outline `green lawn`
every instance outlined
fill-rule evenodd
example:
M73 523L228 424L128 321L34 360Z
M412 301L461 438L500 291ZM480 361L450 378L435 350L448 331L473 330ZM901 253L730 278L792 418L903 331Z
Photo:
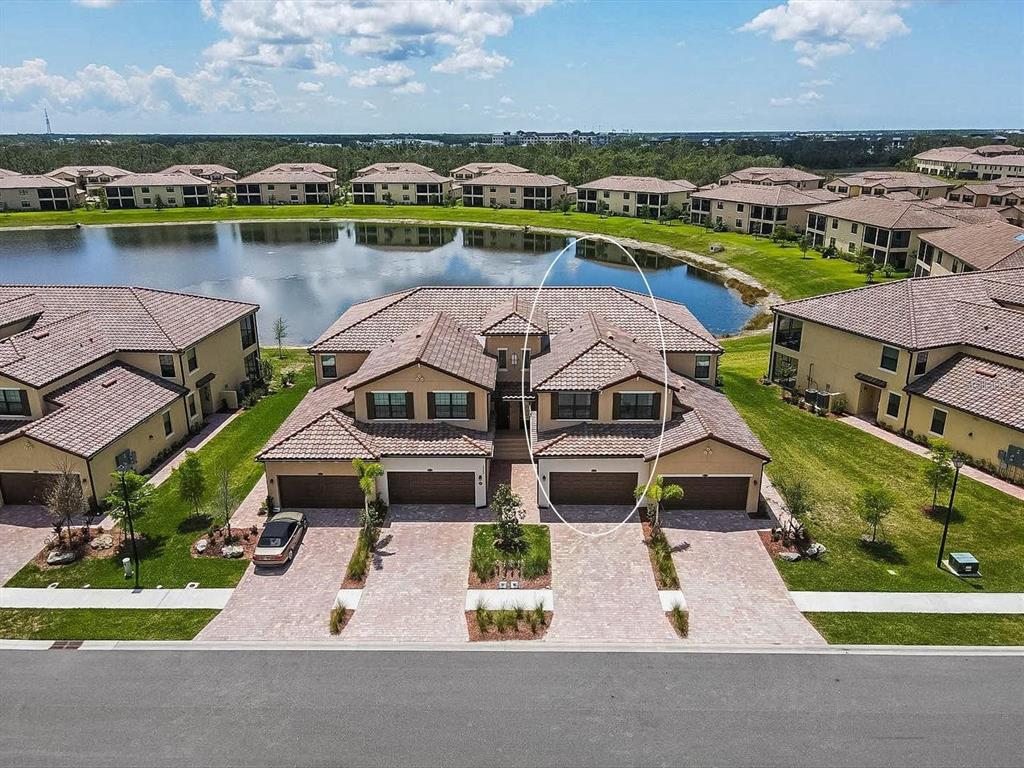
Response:
M810 613L806 613L807 617L830 644L899 645L952 645L1024 646L1024 615L938 614Z
M611 217L603 219L595 214L455 207L358 205L239 206L232 208L145 209L114 211L26 212L0 214L0 227L70 225L79 222L83 224L136 224L196 221L219 221L243 219L405 219L504 224L565 229L631 238L707 255L749 274L788 300L863 285L866 278L856 272L852 264L841 260L825 260L812 251L805 260L796 247L780 247L767 240L737 233L713 233L696 226L682 224L664 225L633 218ZM724 245L724 251L712 255L708 250L711 243Z
M0 609L0 638L35 640L191 640L217 614L218 610L194 609Z
M526 524L522 525L525 550L521 557L523 563L522 576L528 579L537 578L550 573L551 547L550 538L550 530L547 525ZM475 572L478 578L485 582L498 573L500 554L495 545L497 534L497 524L479 524L474 527L470 563L470 569Z
M192 581L198 581L201 587L230 587L236 585L248 562L209 558L192 558L190 548L199 534L189 517L189 509L177 499L175 483L169 479L154 492L152 504L135 528L150 538L141 552L142 562L141 573L143 586L179 588ZM255 455L313 384L312 368L305 350L286 349L284 360L278 360L277 351L266 349L262 353L273 362L279 371L283 365L298 370L295 386L272 394L238 417L198 452L212 485L215 468L225 463L230 467L232 489L237 500L241 501L262 475L263 467L254 460ZM41 570L33 564L26 565L6 585L13 587L41 587L55 581L65 588L78 587L88 583L94 588L127 587L119 558L91 558L57 570Z
M760 385L756 379L767 371L769 342L767 334L726 340L721 367L726 393L773 456L767 472L772 479L804 479L810 490L816 507L806 522L813 536L829 549L821 561L777 562L780 570L791 590L876 591L1024 591L1024 503L963 476L957 488L956 515L950 529L947 551L970 551L981 560L982 580L959 580L935 565L942 524L921 512L931 501L931 493L921 475L926 460L834 420L815 416L782 402L777 388ZM859 537L868 530L852 508L857 491L871 481L887 485L897 497L896 511L886 520L884 532L892 547L873 554L862 547Z

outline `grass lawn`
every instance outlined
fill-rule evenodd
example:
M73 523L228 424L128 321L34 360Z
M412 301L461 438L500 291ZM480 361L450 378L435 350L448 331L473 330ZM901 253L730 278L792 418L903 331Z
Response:
M192 558L190 548L204 526L197 529L186 505L178 500L175 481L169 479L154 492L152 502L144 517L136 524L136 530L145 534L149 540L139 551L142 559L141 578L143 586L179 588L191 581L198 581L201 587L230 587L237 584L248 562L208 558ZM285 349L283 360L279 360L276 350L264 349L263 353L280 371L283 366L298 369L294 387L279 391L263 399L252 409L240 415L199 451L209 482L213 484L215 469L225 463L230 467L231 483L236 499L240 502L261 477L264 468L253 460L255 455L313 384L312 366L304 349ZM57 570L41 570L33 564L26 565L6 585L13 587L43 587L56 580L63 588L78 587L88 583L94 588L127 587L118 557L88 559Z
M811 612L805 615L830 644L901 645L959 645L1024 646L1024 615L942 614L910 614L826 613Z
M768 334L726 340L721 369L726 393L774 457L767 470L772 479L803 479L811 492L815 508L805 522L814 537L829 549L821 561L777 562L780 572L792 590L875 591L1024 591L1024 503L961 475L957 491L956 514L950 528L947 551L970 551L981 560L982 580L959 580L935 565L942 524L921 512L931 501L931 491L921 476L926 460L834 420L815 416L782 402L777 388L760 385L756 379L766 372L769 346ZM868 530L852 508L857 491L874 480L888 486L897 497L896 509L885 522L884 536L892 543L889 549L875 555L861 547L859 536Z
M217 610L193 609L0 609L0 638L11 639L46 640L190 640L217 614Z
M116 210L112 211L26 212L0 214L0 227L71 225L77 222L84 224L137 224L197 221L225 221L241 219L408 219L505 224L566 229L624 237L655 243L710 256L751 275L787 299L792 299L860 286L865 282L864 276L856 272L852 264L838 259L826 261L812 251L805 260L795 246L783 248L767 240L737 233L713 233L700 227L683 224L663 225L634 218L612 217L603 219L595 214L455 207L359 205L350 204L345 206L301 205L196 208ZM713 242L724 246L724 251L711 255L708 249Z
M526 548L522 556L522 576L526 579L536 579L550 573L551 546L550 539L550 530L547 525L522 524L523 538ZM499 553L495 546L497 531L497 524L479 524L474 527L470 563L470 568L482 582L487 582L497 573L498 567Z

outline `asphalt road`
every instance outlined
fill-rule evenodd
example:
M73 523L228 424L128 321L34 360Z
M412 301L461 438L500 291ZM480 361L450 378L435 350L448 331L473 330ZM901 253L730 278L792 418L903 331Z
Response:
M548 765L568 766L673 765L840 765L1017 766L1024 757L1024 661L1020 657L593 653L224 651L0 651L0 766L63 765L328 765L433 766Z

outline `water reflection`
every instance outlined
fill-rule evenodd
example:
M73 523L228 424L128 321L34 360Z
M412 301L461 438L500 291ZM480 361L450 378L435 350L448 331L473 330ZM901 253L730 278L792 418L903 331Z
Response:
M567 237L513 229L334 222L261 222L0 232L0 281L13 283L134 284L255 301L263 307L259 318L261 338L268 342L274 317L287 318L293 344L312 342L350 304L373 296L426 284L524 285L540 283L552 260L572 240ZM706 273L647 250L633 251L656 295L684 303L715 333L739 330L754 311ZM611 285L645 292L644 281L618 248L595 240L573 243L548 277L551 285Z

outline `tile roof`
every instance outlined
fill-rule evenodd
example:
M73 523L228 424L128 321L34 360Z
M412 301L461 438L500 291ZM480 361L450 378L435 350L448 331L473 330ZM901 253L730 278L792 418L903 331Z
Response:
M460 166L451 170L449 175L454 175L459 172L462 171L478 175L496 172L505 173L513 173L526 172L529 170L522 167L511 163L503 162L471 162Z
M671 182L678 185L682 187L688 191L695 191L699 187L688 180L684 179L672 179Z
M426 365L488 390L493 390L497 369L497 360L487 355L480 341L472 334L459 326L449 314L437 313L419 325L398 336L392 341L373 350L359 368L346 382L347 388L354 389L414 364Z
M528 171L521 172L501 172L489 173L466 182L470 185L510 186L521 187L542 187L567 185L566 181L556 176L540 174Z
M22 175L19 173L8 169L0 168L0 178L16 176Z
M722 179L735 179L741 182L761 183L766 181L776 184L781 184L804 181L823 180L822 176L803 171L790 167L749 167L724 175Z
M933 231L921 234L920 239L959 259L974 268L982 270L1006 267L1024 267L1024 230L1001 220Z
M199 164L180 164L172 165L162 170L160 173L189 173L194 176L202 176L208 174L219 174L226 175L238 173L237 171L222 165L198 163Z
M351 183L374 184L406 183L411 184L443 184L451 181L451 179L429 170L422 171L414 170L388 170L368 173L351 179Z
M835 200L840 200L842 196L824 189L801 190L788 184L768 185L745 183L732 183L709 189L702 189L691 194L692 198L715 200L721 200L761 205L790 207L814 205Z
M959 194L969 193L996 196L1015 193L1024 194L1024 178L1006 178L977 184L961 184L949 192Z
M971 149L961 146L954 146L931 149L917 154L913 158L917 160L939 162L970 162L972 158L980 157Z
M235 184L256 184L279 183L283 184L292 183L329 183L334 182L334 178L315 171L302 169L294 170L274 170L266 169L235 180Z
M951 206L939 206L937 209L944 214L955 219L962 224L973 224L1006 221L1001 209L990 207L960 207L953 205Z
M659 194L694 191L696 187L689 182L683 183L675 181L667 181L656 177L640 176L608 176L596 180L577 185L577 189L589 189L634 192L642 192Z
M1024 369L1012 367L960 353L945 361L904 388L912 394L921 396L938 403L1024 432Z
M263 170L269 172L285 172L308 171L326 175L332 175L338 172L336 168L321 163L313 162L307 163L278 163Z
M857 288L776 305L773 309L777 313L836 328L911 350L934 348L949 345L964 345L1024 359L1024 312L1007 307L1024 307L1024 268L1017 268L931 277L912 278Z
M858 173L839 177L829 182L829 184L837 182L850 186L856 186L873 188L878 187L885 189L927 188L950 187L956 186L955 182L942 180L927 175L914 172L896 171L866 171Z
M17 174L6 176L0 175L0 189L28 189L61 188L65 189L75 187L75 182L54 178L44 175L27 175Z
M25 436L78 456L90 458L145 421L168 407L185 394L187 390L134 367L120 363L113 363L100 368L68 386L49 394L46 400L58 407L49 413L0 438L5 441ZM183 423L176 428L184 429Z
M933 229L958 225L958 220L939 210L912 202L891 200L875 196L862 195L844 199L810 208L808 212L861 223L886 229Z
M373 173L393 171L416 172L433 172L433 168L414 162L377 162L356 170L357 174L362 175Z
M107 165L86 165L84 166L63 166L50 171L45 175L53 175L63 173L78 176L103 175L114 177L129 175L132 172L118 167Z
M1012 154L1024 152L1024 149L1010 144L993 144L976 147L974 151L980 154L987 155L999 155Z
M450 315L458 325L474 333L479 332L483 319L498 305L507 303L517 296L529 307L533 301L536 288L516 287L439 286L414 288L353 305L309 348L313 352L371 351L440 312ZM615 326L635 335L641 341L655 349L662 348L657 319L648 296L612 287L552 287L543 288L537 303L548 319L549 333L557 333L585 311L593 311ZM658 298L657 305L667 349L674 352L720 352L721 348L715 339L683 305Z
M530 334L547 334L549 327L547 315L539 306L535 308L520 295L516 294L508 301L495 305L481 320L479 326L480 335L525 335L528 326Z
M180 172L170 173L162 172L160 173L131 173L106 183L105 187L165 186L178 186L187 185L208 186L210 181L187 173Z
M22 293L0 298L0 327L28 320L42 314L43 308L38 299L31 291L27 290Z

